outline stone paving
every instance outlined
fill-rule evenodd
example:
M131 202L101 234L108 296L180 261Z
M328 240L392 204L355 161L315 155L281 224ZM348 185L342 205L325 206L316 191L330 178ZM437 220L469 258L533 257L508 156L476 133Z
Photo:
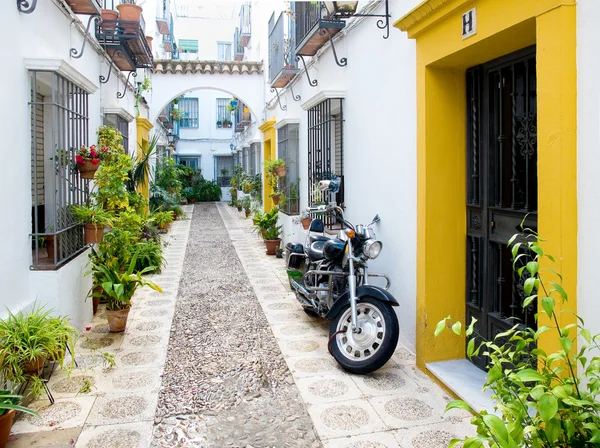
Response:
M159 275L150 276L164 291L163 295L146 288L137 290L133 298L126 331L118 334L109 333L102 304L88 327L78 340L75 352L75 358L79 367L68 375L66 370L57 369L49 381L49 387L57 401L51 406L45 395L30 405L42 416L41 420L34 417L22 415L15 421L8 448L35 447L119 448L145 448L150 446L161 379L166 357L171 323L173 317L191 221L187 219L174 222L168 234L162 237L167 244L165 251L167 264ZM104 369L102 352L113 354L117 367L113 369ZM192 218L193 206L184 206L187 216Z
M168 267L152 278L166 291L163 295L145 288L135 294L126 333L110 335L102 308L94 317L90 328L77 343L76 358L79 366L69 378L64 370L55 372L49 384L57 402L51 407L45 396L31 405L43 416L41 420L22 416L16 421L8 447L76 447L101 448L237 446L248 448L268 447L383 448L438 448L446 447L450 439L474 433L467 414L459 410L445 415L442 411L450 397L415 366L414 356L400 345L390 362L377 372L366 376L351 375L341 369L326 350L329 322L306 315L290 290L283 260L266 256L264 244L252 230L251 220L224 203L217 203L217 207L235 252L226 255L244 269L235 272L230 281L249 282L243 292L258 325L272 330L247 357L257 356L253 351L267 347L274 364L280 357L285 361L277 376L286 379L271 389L250 387L229 406L215 408L194 402L196 395L190 398L189 409L160 407L173 384L167 380L170 370L166 349L180 331L171 332L176 307L188 300L190 288L180 287L180 280L190 258L185 249L196 248L188 241L192 220L176 221L166 237ZM99 351L114 354L118 367L106 371ZM214 205L197 204L195 210L190 206L184 207L189 216ZM220 372L216 371L208 379L220 385ZM246 360L236 355L235 360L243 365ZM220 354L210 353L206 356L209 360ZM193 365L181 367L183 374ZM227 338L226 329L221 328L223 337ZM214 245L220 250L228 245ZM176 318L172 329L178 329ZM253 301L260 307L255 312ZM216 252L214 262L221 259Z

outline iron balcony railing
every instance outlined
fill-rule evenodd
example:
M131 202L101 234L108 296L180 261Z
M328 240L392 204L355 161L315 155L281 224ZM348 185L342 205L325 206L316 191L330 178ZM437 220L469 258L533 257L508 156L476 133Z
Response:
M245 104L238 100L238 105L235 114L236 132L240 132L243 131L243 127L249 125L251 122L251 115L249 109ZM242 130L238 130L239 127Z
M96 22L96 37L101 46L107 51L120 70L127 71L131 71L137 68L149 68L153 67L153 57L144 33L142 26L142 22L119 20L100 20Z
M319 24L322 17L322 13L324 9L322 6L322 2L294 2L295 12L295 42L299 44L309 35L314 27Z
M243 60L244 52L244 48L240 43L240 41L239 28L236 27L234 34L234 52L235 50L234 59L236 61L241 61Z
M165 35L171 33L172 17L170 10L170 0L159 0L157 3L157 13L156 20L158 31L161 34Z
M239 17L240 19L239 29L240 45L245 48L248 44L251 36L251 5L246 4L241 6Z
M172 52L170 53L176 52L176 44L174 35L173 18L171 14L170 19L169 33L163 35L163 47L166 52Z

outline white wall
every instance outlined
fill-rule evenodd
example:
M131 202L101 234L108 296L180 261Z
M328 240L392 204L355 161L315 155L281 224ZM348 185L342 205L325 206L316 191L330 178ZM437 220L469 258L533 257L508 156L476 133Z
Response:
M577 5L577 117L577 142L578 238L578 277L577 310L584 320L587 327L595 334L600 333L600 302L597 289L597 261L600 250L600 235L598 228L600 221L600 147L600 86L597 79L600 68L600 61L597 56L597 50L600 45L600 34L598 30L597 23L600 18L600 4L595 0L578 0Z
M86 280L81 279L79 261L72 261L58 271L34 273L30 271L31 257L31 159L30 112L30 83L25 63L26 59L54 58L63 60L74 68L78 77L83 77L92 83L99 90L89 96L89 144L96 142L96 130L102 123L104 107L122 107L135 115L133 95L129 92L121 101L116 96L117 89L123 90L123 82L118 77L114 70L107 84L99 84L99 75L107 75L108 67L92 45L88 44L81 59L70 58L70 47L81 48L83 34L66 14L51 0L38 2L36 10L31 14L23 14L18 11L14 2L1 2L0 11L4 19L3 36L10 36L11 50L3 53L2 81L4 86L2 103L9 106L0 108L0 134L10 137L10 143L0 146L0 153L7 162L0 180L0 188L5 194L0 195L0 209L5 212L5 219L0 219L0 234L5 235L0 241L0 283L4 290L0 297L0 317L6 314L5 307L16 310L26 307L44 291L43 299L53 299L59 313L68 314L80 324L85 317L83 299ZM135 146L135 125L130 127L130 143ZM71 279L70 275L76 275L78 280ZM87 17L81 16L81 20L87 21ZM84 255L77 258L87 260Z
M287 118L300 120L300 179L301 209L307 206L307 180L308 148L307 114L300 105L322 91L343 91L345 96L344 105L344 159L346 218L353 223L369 223L375 214L380 214L381 222L374 227L377 237L383 241L383 251L380 257L371 264L371 271L389 274L392 281L391 291L401 304L396 308L400 321L400 342L414 350L415 345L416 295L416 73L415 43L391 26L389 39L383 39L383 31L378 29L374 19L366 19L335 44L338 57L347 57L347 67L338 67L335 63L331 50L326 50L309 70L312 79L318 79L317 88L308 86L305 73L299 74L294 85L294 93L301 96L301 101L295 102L288 91L281 92L283 105L287 105L287 111L282 111L271 93L271 107L265 112L268 118L275 116L277 121ZM286 241L294 237L303 243L305 235L300 225L291 230L291 219L284 218L283 236ZM407 2L391 0L390 8L393 12L405 7ZM382 5L374 13L383 14Z

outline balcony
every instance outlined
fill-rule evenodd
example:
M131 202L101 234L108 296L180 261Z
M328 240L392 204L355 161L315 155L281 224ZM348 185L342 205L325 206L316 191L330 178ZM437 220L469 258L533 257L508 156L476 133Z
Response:
M295 12L295 38L296 46L295 51L297 55L306 56L314 56L325 44L331 38L344 28L345 22L334 17L327 17L327 9L323 7L323 2L294 2Z
M239 29L239 42L242 47L247 47L248 44L251 37L251 6L248 4L242 5L239 16L240 20Z
M163 35L167 35L171 33L173 20L172 19L172 15L170 11L170 0L158 0L157 5L158 11L157 9L156 21L158 32Z
M271 87L280 88L284 87L295 77L298 72L296 63L292 36L293 22L291 19L285 20L286 15L281 13L275 23L274 18L274 13L269 20L269 78Z
M173 18L171 14L169 24L169 33L160 33L163 34L163 47L166 52L170 52L170 53L174 52L176 47L174 33L173 22Z
M77 14L92 15L100 15L102 8L102 0L65 0L73 12Z
M105 49L117 66L122 71L134 71L138 68L153 68L153 58L143 30L142 22L119 20L101 20L96 23L96 37L101 46Z
M249 126L251 123L251 116L249 108L245 104L238 100L238 104L237 108L235 112L235 124L236 122L235 132L243 132L246 126Z
M239 28L236 27L234 35L234 60L237 61L242 61L244 56L244 48L240 43L240 41Z

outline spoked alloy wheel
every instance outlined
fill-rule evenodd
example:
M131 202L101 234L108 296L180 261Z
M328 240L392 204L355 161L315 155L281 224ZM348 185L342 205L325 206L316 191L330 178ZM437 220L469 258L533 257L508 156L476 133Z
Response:
M332 322L330 329L330 339L336 332L340 331L331 343L332 353L336 360L344 369L353 373L362 374L373 372L383 366L391 357L397 345L399 332L397 316L390 304L379 301L371 297L362 297L357 304L357 320L359 332L352 332L351 315L351 309L349 303Z

